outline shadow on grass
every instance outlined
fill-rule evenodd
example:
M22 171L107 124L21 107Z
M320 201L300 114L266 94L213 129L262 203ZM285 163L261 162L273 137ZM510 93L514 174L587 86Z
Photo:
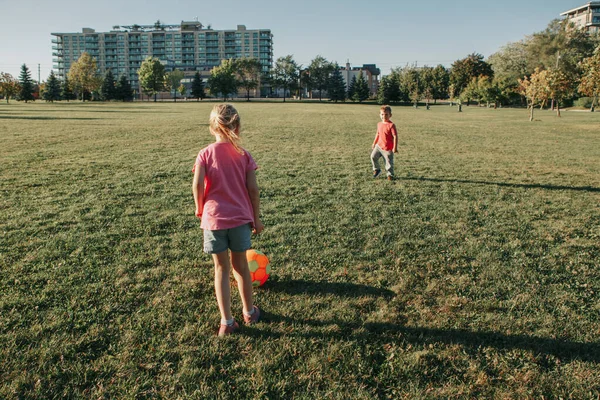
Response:
M334 294L341 297L372 296L376 296L388 298L392 298L395 294L392 290L377 288L365 285L342 282L332 282L324 281L320 282L301 280L286 280L284 281L272 281L265 285L266 290L276 293L281 292L294 295L299 294Z
M68 117L64 118L60 117L54 117L32 116L5 116L1 115L0 119L11 119L34 120L97 120L101 118L78 117Z
M417 181L438 182L462 183L471 184L478 184L498 186L504 187L536 189L560 190L586 191L591 192L600 192L600 188L589 186L568 186L560 185L538 184L521 184L517 183L495 182L471 180L435 178L417 177L398 177L397 180L408 180Z
M490 347L500 350L509 350L518 349L531 351L543 355L552 355L563 361L580 360L585 362L600 363L600 342L583 343L565 340L522 335L514 335L491 331L472 331L465 329L448 329L409 327L396 323L350 322L337 319L320 320L308 318L294 318L269 313L267 309L263 319L265 323L283 323L290 326L308 326L314 328L337 326L334 333L324 332L317 328L308 333L306 329L298 329L298 335L320 339L355 340L373 343L407 342L413 345L424 345L436 342L444 343L449 345L458 344L466 347L467 351L475 352L482 347ZM293 280L282 282L273 282L272 286L264 287L271 292L284 292L292 295L316 293L338 295L343 302L343 297L370 296L391 298L396 294L392 291L359 284L327 282L314 282L302 280ZM282 337L282 333L270 331L267 326L267 330L251 328L245 331L252 336Z

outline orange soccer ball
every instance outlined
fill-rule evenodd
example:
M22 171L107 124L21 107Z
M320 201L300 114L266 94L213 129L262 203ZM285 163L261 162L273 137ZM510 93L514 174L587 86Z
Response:
M270 275L271 271L270 264L269 266L270 261L265 254L259 251L251 249L246 252L247 259L253 286L255 287L262 286L266 282Z

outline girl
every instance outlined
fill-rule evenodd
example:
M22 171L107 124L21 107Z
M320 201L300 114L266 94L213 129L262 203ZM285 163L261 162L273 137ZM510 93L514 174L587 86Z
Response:
M212 255L215 268L215 292L221 316L221 324L218 332L219 336L229 335L237 330L239 326L232 316L230 298L230 264L233 268L243 306L243 318L247 325L257 322L261 316L261 310L253 304L252 293L252 284L245 252L251 247L251 232L258 235L264 228L259 217L259 193L255 172L258 167L249 153L240 147L240 117L236 109L230 104L220 104L213 107L209 121L211 135L215 136L216 141L199 152L194 167L193 193L196 207L196 216L201 218L201 227L204 231L204 251Z

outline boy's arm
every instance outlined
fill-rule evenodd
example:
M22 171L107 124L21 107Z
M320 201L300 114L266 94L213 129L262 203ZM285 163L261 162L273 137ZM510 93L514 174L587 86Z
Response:
M373 150L377 142L378 136L378 132L376 132L374 140L372 144L372 148Z
M196 165L192 186L192 190L196 207L195 215L199 218L201 218L203 210L204 196L204 183L205 171L204 166Z
M397 144L398 140L398 136L395 124L394 124L392 128L393 144L393 152L396 153L398 152L398 148Z
M263 231L264 227L260 219L260 201L259 190L256 177L256 174L254 170L249 170L246 175L246 187L249 195L253 210L254 223L252 228L253 234L258 234Z

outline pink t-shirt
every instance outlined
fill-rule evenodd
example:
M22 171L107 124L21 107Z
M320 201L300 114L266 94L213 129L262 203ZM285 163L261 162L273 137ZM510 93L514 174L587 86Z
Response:
M212 230L231 229L254 221L253 209L246 185L246 175L248 171L258 169L257 165L249 153L245 149L243 154L238 153L230 143L218 142L210 145L200 151L195 162L194 169L198 166L203 166L205 171L204 190L204 201L200 228Z

